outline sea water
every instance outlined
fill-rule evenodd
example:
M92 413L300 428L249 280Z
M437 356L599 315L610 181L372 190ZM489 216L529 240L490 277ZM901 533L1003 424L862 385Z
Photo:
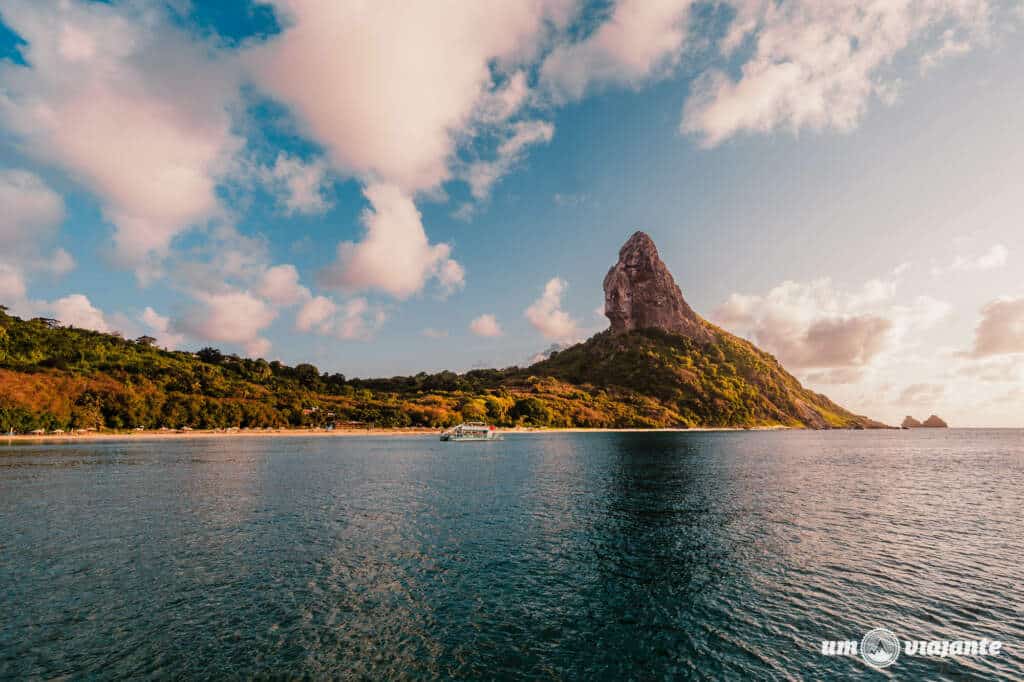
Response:
M872 628L887 628L902 640L999 640L998 655L932 658L905 654L882 672L904 678L1024 678L1024 431L951 429L902 431L511 434L502 442L448 444L431 437L251 437L0 446L0 677L197 678L248 677L650 679L654 678L827 679L862 675L872 669L859 655L823 655L822 642L859 639Z

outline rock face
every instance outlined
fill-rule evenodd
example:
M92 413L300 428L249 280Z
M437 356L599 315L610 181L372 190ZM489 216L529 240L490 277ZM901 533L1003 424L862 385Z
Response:
M922 423L922 427L941 428L948 428L948 424L943 420L936 415L932 414Z
M618 262L611 268L604 279L605 313L610 320L612 334L620 334L635 330L653 328L684 336L702 343L711 342L714 338L712 331L687 303L669 271L660 258L653 240L645 232L638 231L631 236L620 250Z
M902 428L948 428L948 424L936 415L932 414L923 423L910 416L906 416L902 423Z

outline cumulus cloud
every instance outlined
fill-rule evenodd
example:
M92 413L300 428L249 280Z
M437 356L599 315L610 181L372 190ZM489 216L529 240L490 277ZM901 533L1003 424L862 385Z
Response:
M543 294L526 309L524 314L528 321L546 338L563 342L570 342L576 340L579 335L578 323L566 312L561 309L562 296L567 286L566 280L556 277L548 281L545 286Z
M407 194L436 187L450 177L450 162L457 150L459 135L471 127L479 111L493 112L494 81L491 67L514 64L531 56L544 35L547 22L564 23L568 16L566 0L533 0L499 3L412 3L396 2L350 3L309 0L277 0L272 4L284 18L285 31L251 53L250 62L258 85L289 106L304 130L325 146L335 167L342 172L395 186ZM502 90L507 97L506 114L518 107L524 84L515 78Z
M763 295L732 294L711 316L714 321L727 329L750 339L777 357L785 366L799 370L808 382L827 384L851 384L859 382L868 373L879 373L884 368L905 366L923 333L947 317L951 309L948 303L926 296L917 296L902 300L896 300L897 280L872 279L854 291L838 291L828 278L807 282L784 282Z
M498 322L493 314L482 314L471 322L469 326L472 333L478 336L491 338L501 336L503 332Z
M543 88L557 101L581 98L590 87L612 85L636 87L649 78L670 71L678 62L683 50L692 0L621 0L614 8L609 18L584 40L556 47L546 58L541 68L540 77Z
M255 292L275 304L285 306L297 304L310 298L311 294L309 289L300 284L298 271L293 264L281 264L267 269L263 274Z
M935 27L950 23L963 34L962 41L983 39L990 22L988 0L900 0L871 4L806 0L778 3L773 0L752 0L737 4L738 16L721 47L728 59L746 38L754 43L753 55L742 64L738 80L717 69L707 72L697 81L682 113L681 132L697 134L706 146L713 146L739 132L768 132L781 128L796 131L802 128L848 130L858 123L873 96L889 100L898 81L884 72L896 56L915 43L932 41Z
M437 278L444 290L451 291L463 284L463 272L461 266L449 257L451 248L448 244L430 244L421 221L421 215L410 197L395 185L368 185L363 191L371 206L363 212L362 222L366 232L363 242L344 242L339 244L337 261L321 273L321 283L325 286L353 291L375 289L403 299L421 291L429 279Z
M139 317L139 319L156 339L159 346L172 349L180 348L184 342L184 335L175 333L171 328L171 320L167 317L159 314L151 307L147 306Z
M265 354L270 348L270 342L261 336L262 331L271 324L277 315L277 311L265 301L247 291L230 290L216 293L198 291L193 293L197 302L188 309L184 315L173 322L173 331L207 341L240 344L249 355L257 356Z
M0 218L0 253L7 254L14 252L21 255L48 237L52 237L65 217L65 209L63 199L36 175L27 171L15 169L2 169L0 173L0 204L3 208L3 214Z
M296 318L296 328L301 331L312 332L346 340L369 340L386 319L386 313L381 309L372 307L365 298L355 298L340 304L328 297L316 296L305 303L299 311Z
M287 214L322 214L332 206L326 195L330 182L327 163L321 159L308 162L281 152L272 167L262 169L261 174L262 178L272 189Z
M23 275L19 269L10 264L0 262L0 305L13 305L25 298L27 290Z
M1024 298L1004 298L990 302L981 309L982 318L976 330L972 355L979 357L1020 353L1024 353Z
M134 3L115 5L69 0L55 4L15 0L4 3L4 21L28 42L23 49L28 67L8 61L0 65L0 118L27 154L59 167L99 196L105 217L115 226L114 240L120 260L136 267L151 256L164 254L173 238L189 227L206 222L221 211L215 190L218 178L227 172L241 141L233 132L230 111L238 95L238 74L230 59L212 57L213 50L196 42L166 21L163 13Z
M308 300L300 309L296 316L295 326L300 331L308 332L321 325L331 317L337 311L337 305L330 298L323 296L317 296Z
M62 276L74 268L75 262L69 253L60 247L47 254L46 252L65 218L65 206L62 198L37 175L20 169L0 169L0 204L3 208L3 214L0 218L0 302L11 304L22 300L26 297L27 281L34 273Z
M102 332L109 332L111 329L102 311L95 307L84 294L72 294L56 300L45 306L52 316L66 326L70 326Z
M866 365L884 348L893 325L890 319L864 309L889 297L891 289L884 281L872 280L859 291L845 296L834 289L827 278L805 283L786 281L762 296L734 294L713 314L714 320L725 328L749 337L777 356L783 364L797 368L824 368L857 367Z

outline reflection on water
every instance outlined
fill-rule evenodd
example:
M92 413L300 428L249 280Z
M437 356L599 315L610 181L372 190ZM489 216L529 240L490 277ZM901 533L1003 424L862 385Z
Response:
M511 436L503 442L449 445L426 439L233 439L0 447L0 607L7 618L0 632L0 677L279 676L529 678L713 677L822 679L866 672L860 659L821 656L820 639L857 639L872 627L890 627L903 639L992 637L1007 642L998 658L939 661L902 657L888 674L950 680L967 675L1016 679L1024 677L1020 508L1024 507L1024 440L1020 431L953 432L597 434Z

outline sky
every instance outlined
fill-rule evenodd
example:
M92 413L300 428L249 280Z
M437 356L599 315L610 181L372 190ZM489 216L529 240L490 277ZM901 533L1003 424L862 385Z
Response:
M689 303L705 317L776 355L802 382L852 410L891 423L936 412L956 426L1024 426L1024 140L1021 0L889 0L875 3L802 0L434 1L234 0L0 0L0 303L22 317L47 316L78 327L155 337L163 347L194 350L204 346L362 377L525 364L547 349L581 340L606 328L601 282L623 242L638 228L651 234Z

